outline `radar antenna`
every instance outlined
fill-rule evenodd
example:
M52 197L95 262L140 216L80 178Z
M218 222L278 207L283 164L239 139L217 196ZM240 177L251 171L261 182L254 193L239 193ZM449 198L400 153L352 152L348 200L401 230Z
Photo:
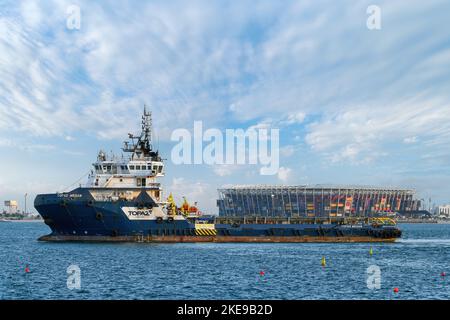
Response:
M150 157L154 161L161 161L161 158L159 156L158 151L153 151L152 140L152 116L150 111L147 111L146 105L144 105L144 111L141 120L141 124L142 130L140 136L136 136L130 133L128 134L129 138L129 141L125 141L122 150L125 152L129 152L133 153L132 158L137 157Z

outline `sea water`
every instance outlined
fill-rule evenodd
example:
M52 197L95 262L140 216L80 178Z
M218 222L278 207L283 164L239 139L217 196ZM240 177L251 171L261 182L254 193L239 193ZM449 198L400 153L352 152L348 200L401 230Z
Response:
M0 299L7 299L446 299L450 298L450 224L400 224L404 236L395 243L371 244L367 243L319 244L310 243L292 244L281 243L271 244L202 243L197 244L93 243L49 243L36 241L38 237L49 233L49 228L41 222L0 222ZM71 285L74 276L70 270L79 270L79 288ZM379 276L379 286L373 286L373 276ZM320 265L324 256L327 266ZM373 268L380 270L379 274L372 273ZM398 293L393 292L393 288L398 288Z

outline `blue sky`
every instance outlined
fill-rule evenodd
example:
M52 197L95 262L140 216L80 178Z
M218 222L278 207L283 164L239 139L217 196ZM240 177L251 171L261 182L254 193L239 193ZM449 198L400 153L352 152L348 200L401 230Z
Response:
M99 149L120 151L121 142L129 131L139 131L139 118L144 102L152 108L159 149L168 160L166 164L167 175L163 181L166 190L199 202L204 210L215 212L216 188L226 184L266 183L275 184L312 184L316 183L385 185L415 188L422 199L431 197L434 203L450 202L450 34L449 21L450 3L446 1L174 1L97 1L0 1L0 200L17 199L22 202L24 193L54 192L68 187L89 171ZM280 129L282 175L259 176L259 166L241 166L173 165L170 161L170 152L175 143L170 141L170 133L177 128L192 129L194 120L202 120L205 128L244 128L262 126ZM373 3L381 8L381 30L368 30L366 8ZM81 29L72 31L66 27L67 8L73 4L81 8Z

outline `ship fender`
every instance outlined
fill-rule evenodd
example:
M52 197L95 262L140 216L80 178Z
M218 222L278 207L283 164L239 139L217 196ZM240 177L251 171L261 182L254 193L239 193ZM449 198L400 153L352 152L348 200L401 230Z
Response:
M174 218L172 217L168 217L167 221L168 219L168 222L174 222Z
M157 217L156 220L156 222L160 224L161 223L163 222L163 218L161 217Z
M103 214L99 212L96 212L96 219L99 221L103 220Z

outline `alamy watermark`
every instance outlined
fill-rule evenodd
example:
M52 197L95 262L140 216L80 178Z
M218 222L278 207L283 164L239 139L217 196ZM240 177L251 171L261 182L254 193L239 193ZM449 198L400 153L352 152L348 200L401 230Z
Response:
M194 121L193 136L190 131L184 128L179 128L173 131L170 140L179 142L173 148L171 154L171 159L174 164L197 164L220 165L245 165L243 164L261 165L260 174L265 175L273 175L278 173L279 167L279 129L258 128L240 129L225 129L225 136L220 129L210 128L204 131L202 121Z
M369 30L380 30L381 28L381 9L379 6L375 5L369 5L367 8L366 13L369 15L366 21L366 25Z
M74 264L73 264L68 267L66 271L68 275L67 280L67 287L70 291L75 289L77 290L81 289L81 270L79 266Z
M66 27L70 30L80 30L81 26L81 10L79 6L75 5L69 5L66 10L66 14L68 15L66 21Z
M380 289L381 287L381 270L379 266L375 265L370 265L367 269L367 281L366 279L367 288L371 290Z

